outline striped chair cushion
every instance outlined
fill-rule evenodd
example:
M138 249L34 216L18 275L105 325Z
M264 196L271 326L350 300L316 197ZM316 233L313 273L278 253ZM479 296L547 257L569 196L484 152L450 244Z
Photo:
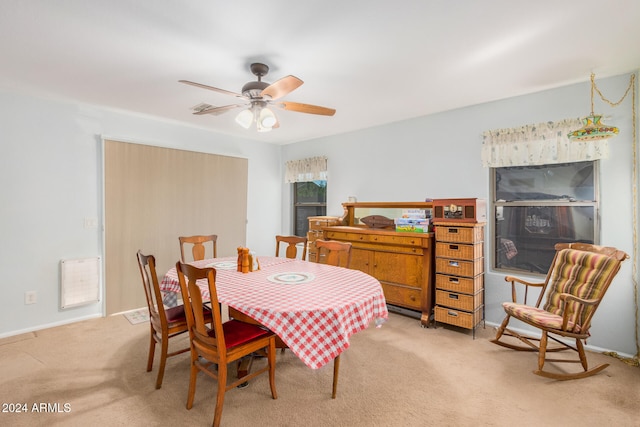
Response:
M559 252L550 278L546 301L543 307L544 311L557 316L562 316L563 310L563 303L560 299L560 294L565 293L573 295L583 299L601 299L608 279L615 270L618 263L616 259L605 255L571 249L564 249ZM573 319L578 328L592 309L588 307L575 314Z
M532 324L540 327L556 329L560 330L562 326L562 316L550 313L542 309L521 304L506 302L502 304L507 314L511 315L515 318L525 320ZM572 330L575 326L573 322L568 322L567 330Z

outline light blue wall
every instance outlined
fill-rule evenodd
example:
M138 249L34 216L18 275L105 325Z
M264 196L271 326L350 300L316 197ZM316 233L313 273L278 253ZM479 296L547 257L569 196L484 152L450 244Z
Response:
M329 172L327 215L342 215L341 204L350 196L357 196L359 201L419 201L428 198L451 198L474 197L489 199L489 170L482 167L480 157L483 131L584 116L590 110L590 84L584 83L456 110L347 134L287 145L283 151L283 161L319 155L327 155ZM608 117L604 122L620 127L620 135L610 141L611 158L601 161L601 244L617 247L632 255L632 122L631 95L619 107L613 108L601 101L595 100L596 110ZM589 345L635 355L634 326L636 322L632 278L632 261L628 260L623 267L594 319ZM485 277L486 319L493 324L500 323L504 315L500 304L510 298L510 290L502 274L488 271ZM629 82L629 75L596 81L598 86L606 97L614 102L621 98ZM285 225L290 225L291 188L283 185L283 211L286 217ZM491 247L487 243L484 256L489 259ZM490 240L488 229L485 237Z
M102 315L102 303L61 311L59 307L59 263L61 259L102 256L103 237L101 229L84 229L84 217L97 217L102 224L102 136L154 145L248 158L248 200L247 245L259 253L271 253L273 249L273 236L280 232L281 196L280 146L237 139L203 130L151 118L82 105L36 98L19 94L0 92L0 233L1 239L0 268L2 272L0 306L0 337ZM38 292L38 303L30 305L24 305L24 292L33 290Z
M587 115L590 106L588 82L501 101L493 102L337 136L279 146L237 139L203 130L141 116L83 105L36 98L24 94L0 93L0 234L1 238L0 267L3 274L0 303L0 337L101 315L101 304L63 311L59 309L59 259L102 255L102 232L84 228L84 217L102 217L101 136L190 150L248 158L249 170L247 244L258 253L272 253L274 234L291 232L291 187L283 183L283 163L288 160L326 154L329 160L328 215L342 214L341 203L354 194L361 201L409 201L448 197L477 197L489 199L489 172L479 163L482 131ZM601 161L601 242L632 253L632 168L631 103L629 98L616 109L596 100L596 110L608 116L606 122L620 127L620 135L611 141L611 158ZM635 354L635 316L631 261L627 261L604 301L594 321L590 345L626 354ZM489 271L486 275L487 321L495 324L503 318L500 305L510 294L501 274ZM629 82L626 75L597 81L602 92L613 101L621 97ZM24 291L38 290L38 304L24 306Z

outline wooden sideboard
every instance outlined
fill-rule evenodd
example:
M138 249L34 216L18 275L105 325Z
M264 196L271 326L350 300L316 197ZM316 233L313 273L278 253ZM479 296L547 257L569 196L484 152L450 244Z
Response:
M351 242L352 248L350 268L357 269L375 277L381 282L387 303L419 312L422 326L428 327L433 317L434 293L434 234L430 233L396 232L395 227L373 228L360 223L360 212L392 218L396 217L405 209L431 210L433 205L429 202L351 202L343 204L346 212L341 221L344 225L323 228L324 239Z

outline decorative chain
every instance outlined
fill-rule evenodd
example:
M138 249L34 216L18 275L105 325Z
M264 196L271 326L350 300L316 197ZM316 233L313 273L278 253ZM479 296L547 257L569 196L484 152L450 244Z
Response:
M592 72L591 77L591 106L593 112L593 91L596 90L602 100L611 106L614 107L618 106L627 96L630 90L633 88L633 99L635 99L635 74L631 75L629 84L623 96L617 102L613 102L605 98L604 96L597 86L595 82L595 76ZM635 103L632 108L635 110ZM635 129L635 121L633 124Z

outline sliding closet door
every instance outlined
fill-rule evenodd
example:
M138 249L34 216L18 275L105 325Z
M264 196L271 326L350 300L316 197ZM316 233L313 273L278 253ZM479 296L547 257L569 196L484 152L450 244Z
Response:
M201 153L114 141L105 140L105 266L106 312L110 314L147 306L136 259L136 252L140 249L145 254L153 254L156 258L159 280L180 258L178 235L218 234L218 256L235 256L237 247L246 244L247 159Z

